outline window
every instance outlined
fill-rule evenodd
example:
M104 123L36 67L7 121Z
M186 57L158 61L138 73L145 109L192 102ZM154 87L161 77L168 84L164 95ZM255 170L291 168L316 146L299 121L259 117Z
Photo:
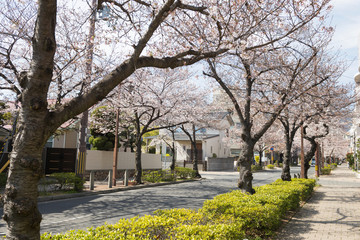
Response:
M213 147L211 145L211 153L213 153Z

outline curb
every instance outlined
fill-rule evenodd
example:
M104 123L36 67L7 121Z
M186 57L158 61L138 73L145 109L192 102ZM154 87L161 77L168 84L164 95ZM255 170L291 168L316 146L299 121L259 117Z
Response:
M60 200L74 198L89 196L101 194L112 193L116 192L133 190L138 189L155 187L182 183L189 182L201 181L202 179L203 178L196 180L197 179L191 180L187 180L172 182L157 183L144 185L146 184L139 185L129 186L122 188L113 188L104 190L89 192L84 192L69 194L58 195L52 196L42 196L38 197L38 202L44 202L56 200Z

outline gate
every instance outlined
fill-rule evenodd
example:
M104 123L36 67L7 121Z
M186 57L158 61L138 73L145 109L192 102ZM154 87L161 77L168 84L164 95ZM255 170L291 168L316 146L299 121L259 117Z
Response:
M75 166L77 149L75 148L47 148L46 153L46 155L45 174L50 174L56 172L75 172Z

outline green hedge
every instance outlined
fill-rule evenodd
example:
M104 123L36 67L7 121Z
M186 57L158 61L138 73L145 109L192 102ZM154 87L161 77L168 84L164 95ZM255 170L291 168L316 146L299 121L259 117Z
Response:
M322 167L320 171L321 175L330 175L332 169L331 166L325 166L323 169Z
M274 169L275 166L271 164L268 164L266 167L269 169Z
M335 169L337 167L337 163L331 163L330 165L331 169Z
M54 173L50 174L50 178L55 180L55 182L51 181L49 182L57 185L58 190L74 190L79 192L83 190L85 181L81 178L77 176L76 175L75 173L65 172L60 173Z
M255 165L251 165L251 171L254 172L258 171L263 170L263 166L261 166L257 164Z
M175 173L173 173L169 170L152 170L144 171L142 177L144 181L155 183L156 182L161 182L176 181L176 178L185 179L192 179L196 177L196 172L190 168L176 167L175 169Z
M181 179L191 179L196 177L196 173L193 169L181 167L176 167L175 170L177 177L179 177Z
M127 219L121 219L118 223L111 225L105 225L85 230L69 231L63 234L52 235L48 233L43 234L41 239L46 240L51 239L55 240L92 239L198 239L253 239L271 236L281 223L281 219L287 211L296 209L299 205L300 201L306 200L310 195L315 185L315 180L311 179L294 179L291 181L286 181L278 180L271 184L255 188L256 192L254 195L245 194L238 190L216 196L214 199L205 201L203 207L197 211L186 209L156 210L153 215L149 215Z

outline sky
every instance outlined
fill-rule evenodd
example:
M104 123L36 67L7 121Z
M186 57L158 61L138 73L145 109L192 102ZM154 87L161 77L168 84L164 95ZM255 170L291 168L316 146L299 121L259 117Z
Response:
M354 75L358 72L359 64L359 48L360 26L360 0L332 0L330 4L334 7L332 12L330 15L331 19L331 23L335 28L335 32L331 44L335 49L339 49L344 58L350 66L349 67L339 80L344 83L354 83Z

